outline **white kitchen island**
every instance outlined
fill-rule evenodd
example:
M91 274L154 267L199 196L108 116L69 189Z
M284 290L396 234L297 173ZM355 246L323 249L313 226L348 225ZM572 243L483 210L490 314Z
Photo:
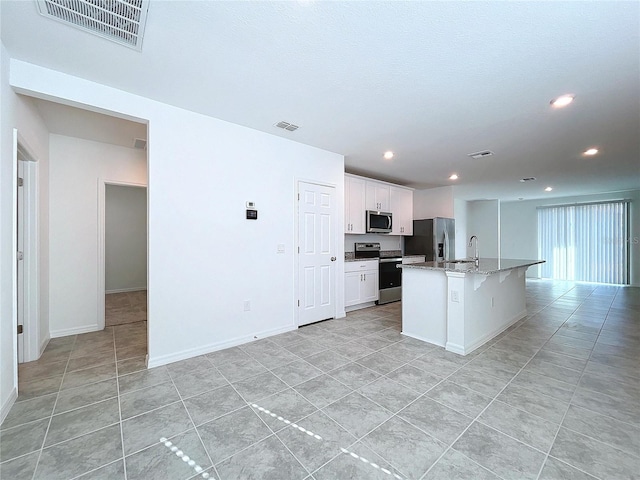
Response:
M525 292L525 273L528 267L545 261L542 260L489 259L479 259L478 266L472 261L462 263L430 262L402 265L402 334L443 347L449 351L465 355L476 349L526 315Z

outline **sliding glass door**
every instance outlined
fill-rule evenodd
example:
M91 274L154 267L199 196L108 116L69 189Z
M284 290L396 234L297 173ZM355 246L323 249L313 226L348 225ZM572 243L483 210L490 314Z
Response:
M538 246L540 258L547 261L542 266L542 277L555 279L618 284L629 284L629 205L628 201L609 202L543 207L538 207Z

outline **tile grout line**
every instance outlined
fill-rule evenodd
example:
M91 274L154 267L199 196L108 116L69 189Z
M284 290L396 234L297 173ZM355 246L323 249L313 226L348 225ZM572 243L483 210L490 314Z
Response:
M43 438L42 443L32 476L32 480L35 480L37 471L39 466L42 455L45 447L45 443L50 429L58 399L60 395L61 388L64 381L64 377L66 376L68 365L71 359L71 353L75 344L77 340L77 334L73 341L73 345L68 357L67 361L61 382L60 386L56 395L56 398L49 417L49 421Z
M113 336L114 354L115 360L116 380L116 384L118 403L120 435L122 455L122 460L124 476L124 480L128 479L127 469L126 465L125 448L123 427L122 410L121 402L120 385L120 377L118 373L118 362L116 340L115 328L112 328Z
M544 462L542 464L537 475L536 479L539 480L541 474L555 444L560 431L563 427L564 420L572 405L577 391L579 387L581 379L582 379L585 373L586 368L593 351L593 347L590 351L589 357L587 360L576 385L576 388L573 393L565 411L560 422L550 446L545 456ZM607 315L610 310L614 300L617 295L617 290L615 295L612 299L608 309ZM578 470L583 471L576 466L569 463L570 462L562 461L565 463ZM598 336L602 330L602 326L599 331ZM595 477L597 475L589 474ZM588 295L587 299L591 296L592 295ZM584 301L580 304L584 303Z
M477 422L481 415L496 401L498 397L513 381L525 368L537 354L538 352L542 350L542 349L546 343L546 342L540 346L536 351L523 366L519 369L517 373L512 376L512 377L505 385L478 414L477 414L475 418L473 418L470 424L451 442L445 450L440 456L420 478L423 480L426 476L433 468L444 456L449 450L453 449L453 445L462 437L475 422ZM497 431L528 447L532 448L534 448L529 445L521 441L494 428L492 428L492 429ZM492 470L491 470L486 467L481 466L483 465L477 464L484 468L488 470L492 473L501 478L497 473ZM512 333L516 331L523 326L520 324L509 333ZM459 368L462 368L467 365L468 365L474 361L476 357L469 362L461 367ZM461 369L458 369L447 377L445 379L457 372L457 371ZM419 430L424 431L418 427L414 425L414 427L418 428ZM543 461L541 468L545 465ZM555 330L557 331L560 327L559 327ZM426 396L427 391L424 395ZM508 336L506 334L505 338ZM435 385L433 388L438 385ZM516 408L518 407L514 407L512 408ZM478 462L473 461L476 463ZM450 408L452 407L447 407Z
M176 385L170 370L167 368L169 376L173 385L177 392L181 403L187 414L195 432L207 456L211 465L211 469L215 474L218 479L222 479L209 452L194 421L191 414L188 409L185 403L182 395ZM209 364L211 368L220 375L231 385L227 378L221 373L209 358L204 355L203 357ZM233 410L234 411L240 410L240 408ZM223 388L223 386L217 388ZM193 396L201 395L197 394ZM204 425L206 422L200 425ZM205 472L208 469L204 469ZM214 419L210 421L214 421ZM176 436L174 435L172 438Z

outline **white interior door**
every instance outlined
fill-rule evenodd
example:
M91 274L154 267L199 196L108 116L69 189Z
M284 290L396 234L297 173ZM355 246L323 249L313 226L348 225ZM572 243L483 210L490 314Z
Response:
M302 182L298 183L298 230L299 259L298 263L299 301L298 324L303 325L335 317L335 250L334 246L335 214L335 192L333 187Z

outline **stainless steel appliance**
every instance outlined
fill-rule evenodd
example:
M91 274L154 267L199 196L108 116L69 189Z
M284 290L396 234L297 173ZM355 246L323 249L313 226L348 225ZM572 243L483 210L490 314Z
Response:
M387 212L383 212L367 210L366 213L366 229L367 233L391 233L392 229L392 214Z
M401 300L401 289L402 271L396 266L402 263L402 257L386 257L379 260L379 297L378 304L383 304ZM376 242L370 243L355 243L354 254L354 258L371 258L380 257L380 243Z
M413 220L413 236L405 237L405 255L426 255L426 261L436 261L451 260L455 259L455 219L438 217L431 219Z

